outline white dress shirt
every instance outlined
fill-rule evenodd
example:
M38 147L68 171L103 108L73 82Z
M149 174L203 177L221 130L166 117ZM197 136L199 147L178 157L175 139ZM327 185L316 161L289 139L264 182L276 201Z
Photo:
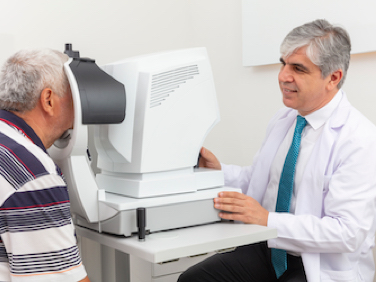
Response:
M303 129L299 153L296 166L293 191L290 206L290 213L294 214L296 203L296 196L299 191L299 188L304 170L312 152L315 144L321 133L324 125L340 102L342 98L343 93L339 90L332 100L326 105L320 109L306 116L307 124L305 128ZM292 141L296 124L296 121L291 127L278 150L271 167L270 179L262 204L264 208L271 212L275 211L278 193L279 183L286 156Z

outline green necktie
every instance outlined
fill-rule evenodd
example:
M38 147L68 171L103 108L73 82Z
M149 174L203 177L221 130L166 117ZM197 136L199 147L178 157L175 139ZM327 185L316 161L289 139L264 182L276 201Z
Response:
M299 152L300 143L301 139L301 133L308 122L301 116L297 116L297 121L295 129L292 143L286 157L280 180L277 201L276 208L276 212L289 212L290 205L293 188L295 170L297 159ZM287 254L285 250L277 249L271 249L272 253L272 263L274 268L278 279L287 269Z

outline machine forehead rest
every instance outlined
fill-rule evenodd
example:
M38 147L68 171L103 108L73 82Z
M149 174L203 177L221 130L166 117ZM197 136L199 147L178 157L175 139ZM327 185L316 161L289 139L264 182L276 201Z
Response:
M125 119L126 97L124 85L116 80L111 76L106 73L97 66L94 60L86 58L80 58L77 51L73 59L69 66L77 82L81 102L82 120L82 124L113 124L120 123Z

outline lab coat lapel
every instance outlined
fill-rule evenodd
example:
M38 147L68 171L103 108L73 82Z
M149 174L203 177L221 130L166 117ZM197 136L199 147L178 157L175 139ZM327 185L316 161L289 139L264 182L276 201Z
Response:
M331 149L335 139L335 132L332 132L332 128L327 124L325 124L322 134L314 148L312 154L312 156L308 162L305 170L301 184L298 190L297 201L295 213L298 214L312 214L318 217L321 217L322 209L322 204L323 190L325 178L325 172L329 161Z
M339 128L343 126L348 117L350 105L344 93L344 95L337 109L333 113L333 114L325 124L319 141L315 146L311 157L306 166L301 185L298 190L296 210L295 211L296 214L312 214L321 217L322 211L322 204L324 181L330 179L331 173L328 169L332 161L330 158L333 145L337 137Z

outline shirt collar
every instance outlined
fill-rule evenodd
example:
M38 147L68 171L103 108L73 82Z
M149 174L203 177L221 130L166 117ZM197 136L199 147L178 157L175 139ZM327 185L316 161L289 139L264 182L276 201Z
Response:
M311 127L315 130L319 128L327 121L339 104L342 98L343 94L341 90L339 90L329 103L325 105L325 106L314 112L306 116L304 116Z
M4 122L16 129L16 130L22 134L32 142L42 149L43 151L47 152L41 140L37 135L33 129L21 118L14 114L8 111L4 110L0 110L0 121Z

